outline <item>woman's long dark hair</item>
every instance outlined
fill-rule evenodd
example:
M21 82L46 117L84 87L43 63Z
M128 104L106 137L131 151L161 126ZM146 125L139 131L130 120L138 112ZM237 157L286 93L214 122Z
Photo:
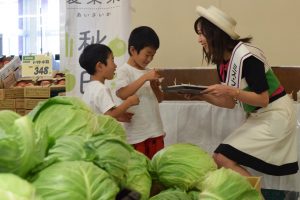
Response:
M198 27L200 27L202 33L205 37L207 41L209 52L206 52L204 48L203 51L204 57L208 64L212 63L215 64L219 65L223 62L224 58L224 53L227 51L231 52L234 48L239 42L250 42L252 39L252 37L241 38L236 40L232 39L229 35L212 23L205 18L204 17L200 17L195 21L194 25L194 29L197 34L199 34L198 31Z

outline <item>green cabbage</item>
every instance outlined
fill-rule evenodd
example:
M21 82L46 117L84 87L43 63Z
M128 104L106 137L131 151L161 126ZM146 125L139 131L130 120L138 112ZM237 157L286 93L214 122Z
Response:
M42 170L52 164L62 161L74 161L78 160L87 161L92 161L95 157L95 153L91 151L87 148L85 147L85 143L86 139L85 136L77 135L65 135L55 140L55 144L49 148L47 156L44 159L43 163L40 164L31 171L31 176L34 176L34 174Z
M244 200L261 200L259 193L251 185L245 177L230 169L220 168L220 169L210 172L202 183L202 187L203 189L199 195L199 199L208 200L235 200L239 199Z
M66 135L57 139L54 145L49 149L47 157L46 156L45 161L54 159L57 161L74 161L78 160L87 161L92 161L94 158L93 152L87 151L89 150L85 148L85 143L87 139L83 136L79 135Z
M34 186L25 180L14 174L6 173L0 173L0 199L3 200L41 200L36 194L36 190Z
M192 200L189 195L185 192L177 189L169 189L164 191L163 191L156 195L150 198L149 200Z
M90 162L80 161L62 161L54 164L48 167L37 174L36 179L33 183L37 190L37 194L41 196L44 200L114 200L119 190L117 185L106 172Z
M98 115L93 112L81 99L77 97L63 96L56 96L38 104L29 114L35 124L35 128L40 132L48 132L50 138L56 139L64 135L85 135L87 138L95 134L99 131Z
M190 196L191 200L199 200L199 197L200 191L189 191L188 194Z
M94 153L95 157L93 160L94 163L107 172L121 185L123 185L125 180L129 161L131 156L133 149L130 145L124 142L119 136L109 135L99 135L91 137L86 143L86 146L90 149L89 151Z
M149 159L143 154L135 150L131 152L131 157L128 164L128 172L126 180L126 184L125 187L132 189L140 193L141 195L141 200L146 200L149 198L150 194L151 187L152 181L151 177L148 171L149 165Z
M126 133L124 128L121 123L120 123L114 118L108 115L99 115L98 118L99 126L100 126L98 131L97 134L103 134L116 135L120 137L123 141L126 141Z
M26 116L22 117L14 112L12 111L6 110L0 112L0 172L13 173L18 175L24 178L30 170L43 161L48 144L47 135L43 134L40 134L34 130L32 121Z
M208 172L216 170L217 166L214 161L212 157L206 152L199 147L195 145L191 144L174 144L164 148L155 154L151 161L151 174L153 177L153 179L158 179L159 182L168 187L172 187L179 188L185 191L190 190L194 188L201 190L201 183Z

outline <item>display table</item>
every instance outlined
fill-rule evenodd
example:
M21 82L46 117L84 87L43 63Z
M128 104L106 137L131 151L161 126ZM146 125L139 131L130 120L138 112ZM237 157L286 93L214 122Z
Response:
M236 128L240 126L244 121L246 116L240 108L228 109L217 107L202 101L163 101L160 105L160 110L165 132L166 132L165 142L165 146L176 143L190 143L198 145L211 154L217 146ZM262 176L262 188L268 189L285 190L300 192L300 172L294 175L278 177L279 176L274 176L266 175L250 169L248 170L255 176ZM298 117L297 128L299 134L300 132L300 104L295 104L295 109L297 109ZM299 145L298 147L300 152L300 137L298 137ZM299 155L299 161L300 159L300 154Z

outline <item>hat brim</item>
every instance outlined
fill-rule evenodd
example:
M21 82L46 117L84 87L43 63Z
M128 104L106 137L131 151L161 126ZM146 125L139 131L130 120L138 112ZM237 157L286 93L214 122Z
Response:
M208 10L200 6L197 6L196 9L197 14L201 17L203 17L205 18L222 30L227 34L233 39L237 39L240 38L239 34L238 34L231 29L224 25L224 23L222 23L221 18L216 18L216 16L212 15Z

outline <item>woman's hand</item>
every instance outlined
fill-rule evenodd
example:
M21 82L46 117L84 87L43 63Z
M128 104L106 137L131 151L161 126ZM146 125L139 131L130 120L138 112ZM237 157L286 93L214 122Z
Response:
M188 100L198 100L203 101L204 100L203 95L199 94L183 94L183 97Z
M205 90L204 89L203 93L212 95L218 97L227 96L234 97L234 93L235 94L237 89L230 86L219 84L215 84L210 86Z
M241 102L254 106L261 107L265 107L267 106L269 102L269 98L268 91L265 91L259 94L254 92L249 91L245 91L234 87L220 84L216 84L210 86L205 90L203 92L214 97L216 99L210 102L212 102L216 105L224 105L227 107L231 107L232 103L230 102L235 102L235 100L239 100ZM221 99L225 99L227 100L222 103L220 101Z

